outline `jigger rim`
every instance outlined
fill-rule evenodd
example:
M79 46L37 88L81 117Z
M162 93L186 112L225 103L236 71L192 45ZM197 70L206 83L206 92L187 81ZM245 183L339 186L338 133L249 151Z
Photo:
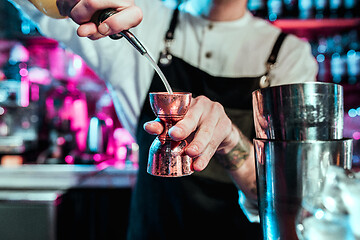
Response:
M188 95L192 96L192 93L190 92L175 92L171 93L167 92L163 92L159 91L161 92L149 92L149 96L159 95L157 96L165 95L170 96L168 95L173 96L186 96L184 95L188 96Z

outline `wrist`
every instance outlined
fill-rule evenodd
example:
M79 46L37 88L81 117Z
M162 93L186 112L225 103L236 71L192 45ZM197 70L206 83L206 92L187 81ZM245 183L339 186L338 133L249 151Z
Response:
M222 151L225 153L221 154L219 152L218 157L219 162L225 169L230 170L236 170L240 168L245 162L249 157L251 150L251 145L247 138L237 129L234 127L235 128L235 132L237 136L237 141L235 141L231 148L229 147L227 151Z

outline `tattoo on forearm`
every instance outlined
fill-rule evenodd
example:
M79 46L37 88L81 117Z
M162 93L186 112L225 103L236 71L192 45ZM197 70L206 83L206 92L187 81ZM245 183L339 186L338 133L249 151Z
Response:
M223 167L229 170L235 170L241 167L242 165L249 156L248 144L246 144L239 142L229 153L225 154L219 154L218 157L219 162L221 163Z

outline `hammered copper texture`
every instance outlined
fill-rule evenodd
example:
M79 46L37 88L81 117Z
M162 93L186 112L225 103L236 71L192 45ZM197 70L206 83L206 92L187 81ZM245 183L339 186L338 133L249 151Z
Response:
M160 119L164 127L163 133L157 136L150 148L148 161L147 172L152 175L166 177L174 177L185 176L193 173L191 165L192 165L192 159L186 155L184 151L188 144L185 140L177 141L172 140L168 134L170 128L184 117L188 110L191 100L191 93L176 92L172 94L164 92L149 93L151 107L156 116Z

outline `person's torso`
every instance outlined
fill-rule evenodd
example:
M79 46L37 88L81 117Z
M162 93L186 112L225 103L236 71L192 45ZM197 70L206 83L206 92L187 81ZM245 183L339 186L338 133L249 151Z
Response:
M242 229L243 239L256 239L261 236L259 226L250 224L240 209L238 202L238 191L225 170L217 161L215 156L204 171L198 172L184 178L164 178L151 176L146 171L148 151L154 137L146 133L142 128L143 123L154 119L154 114L151 109L147 98L143 107L137 132L137 138L140 148L140 157L138 182L134 194L130 232L131 239L137 235L136 239L150 239L154 238L163 239L177 238L171 235L181 230L180 238L193 232L191 226L195 224L202 225L212 225L224 228L224 232L215 228L211 228L206 232L211 236L219 236L225 232L232 238L236 238L235 233ZM251 92L259 88L260 77L266 72L258 76L234 78L214 76L173 55L170 64L161 67L174 92L191 92L194 97L203 95L222 104L228 116L249 139L253 137L253 126ZM149 92L167 91L159 77L155 73ZM143 229L142 233L134 231L138 227ZM265 66L267 58L263 58L263 63ZM219 220L226 217L225 221ZM147 203L150 207L145 207Z

